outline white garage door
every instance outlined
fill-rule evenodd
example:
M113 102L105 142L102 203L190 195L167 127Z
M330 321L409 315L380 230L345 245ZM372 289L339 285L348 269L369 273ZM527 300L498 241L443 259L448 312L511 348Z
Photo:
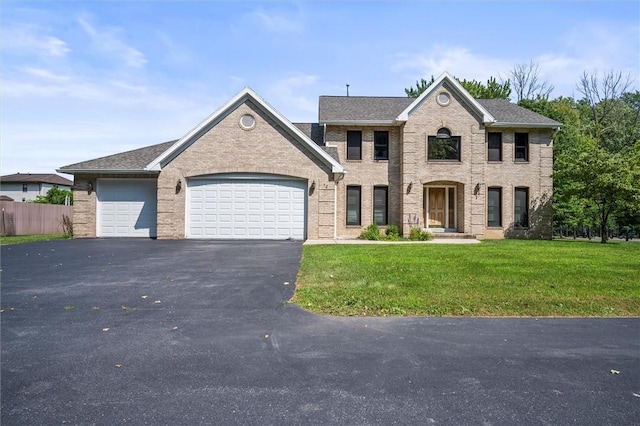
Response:
M305 217L306 181L263 179L225 179L189 180L188 185L187 212L187 238L234 239L296 239L300 240L305 238Z
M98 207L97 212L97 237L156 237L157 209L157 182L152 179L137 180L125 179L116 179L110 180L102 179L98 181L97 188Z

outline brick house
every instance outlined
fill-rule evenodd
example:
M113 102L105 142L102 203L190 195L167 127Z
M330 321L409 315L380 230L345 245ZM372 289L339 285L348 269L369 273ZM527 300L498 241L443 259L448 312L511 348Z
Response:
M318 123L292 123L248 87L178 140L62 167L58 171L75 175L74 226L76 237L107 237L134 236L168 238L299 239L354 238L370 223L397 225L405 235L413 227L480 238L551 238L552 137L561 124L501 99L473 99L456 80L444 72L419 98L320 96Z

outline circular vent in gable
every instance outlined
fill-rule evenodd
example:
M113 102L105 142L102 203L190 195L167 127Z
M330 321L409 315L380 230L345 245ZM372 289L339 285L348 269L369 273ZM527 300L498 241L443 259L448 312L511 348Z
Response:
M243 129L248 130L250 130L254 128L256 124L256 121L253 115L249 114L244 114L240 119L240 125Z

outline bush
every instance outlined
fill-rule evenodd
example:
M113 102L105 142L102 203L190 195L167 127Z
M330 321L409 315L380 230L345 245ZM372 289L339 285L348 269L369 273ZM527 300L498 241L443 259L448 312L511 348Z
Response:
M69 217L68 215L63 215L62 218L62 225L64 236L64 238L68 238L69 239L73 238L73 223Z
M393 225L389 224L391 225L387 225L386 232L387 239L392 240L398 240L400 236L398 227L395 225Z
M418 227L413 227L410 231L409 238L410 240L415 241L428 241L432 239L433 239L433 234L429 232L425 231Z
M358 238L360 239L367 240L379 240L381 239L381 235L379 227L374 223L372 223L366 228L361 233Z

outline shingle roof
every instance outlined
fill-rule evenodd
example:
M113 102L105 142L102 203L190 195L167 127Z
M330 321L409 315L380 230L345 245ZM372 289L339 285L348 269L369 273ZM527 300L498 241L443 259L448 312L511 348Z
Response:
M6 175L0 177L0 181L7 183L30 183L28 182L37 183L48 183L58 185L73 186L73 181L63 177L56 174L16 173L18 174Z
M511 123L526 124L541 125L560 126L560 123L551 119L503 99L477 99L477 102L490 112L492 116L496 119L497 123Z
M319 146L324 146L324 127L316 123L291 123L299 129Z
M320 96L319 101L319 123L342 121L389 121L393 120L416 99L412 98L404 97L371 97L349 96Z
M335 96L321 96L319 103L319 119L320 123L343 121L393 121L416 99L407 97L377 97ZM483 107L496 119L497 123L510 123L557 126L562 124L503 99L477 99L478 103Z
M62 172L68 171L97 170L121 170L125 171L142 170L152 161L168 149L172 145L177 141L175 140L166 142L133 150L99 158L69 165L57 169Z

